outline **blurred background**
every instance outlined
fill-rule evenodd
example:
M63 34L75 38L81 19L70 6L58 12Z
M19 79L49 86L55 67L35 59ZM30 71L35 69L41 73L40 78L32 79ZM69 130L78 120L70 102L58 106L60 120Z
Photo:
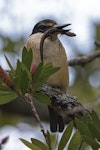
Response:
M16 60L21 58L21 54L23 47L35 24L39 21L43 19L53 19L60 24L69 23L73 24L69 27L77 36L75 37L59 36L59 38L62 42L66 50L68 56L68 60L84 55L88 55L93 52L100 49L100 47L96 47L95 41L100 41L100 1L98 0L66 0L21 0L0 0L0 64L5 70L9 70L9 68L4 57L5 54L10 60L14 67L16 67ZM18 138L23 138L28 140L32 137L38 137L43 138L39 128L35 120L32 115L30 108L26 103L17 99L10 103L5 105L0 106L0 139L6 136L10 136L9 140L5 146L4 144L4 150L18 150L22 148L24 150L28 150L19 140ZM83 67L79 66L69 67L70 77L70 82L69 93L73 95L77 96L81 103L86 105L91 108L93 107L100 115L100 58L98 58ZM48 119L49 121L48 115L47 106L35 103L39 112L41 118L46 129L49 129Z

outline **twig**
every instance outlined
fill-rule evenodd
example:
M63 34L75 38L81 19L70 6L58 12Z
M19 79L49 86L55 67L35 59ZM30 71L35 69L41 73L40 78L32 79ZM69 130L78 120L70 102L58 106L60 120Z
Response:
M89 55L77 58L70 60L69 59L68 65L70 66L74 66L79 65L83 66L88 63L94 60L99 57L100 57L100 50L98 50L94 52Z
M46 133L42 124L39 116L33 102L33 97L29 94L27 92L26 99L26 100L31 107L31 109L39 125L41 129L41 131L46 139Z
M13 84L6 71L0 66L0 79L4 82L6 86L13 90L14 86L13 88Z
M31 94L27 93L24 97L18 90L15 90L15 89L12 82L9 77L5 70L0 66L0 78L6 85L8 87L12 90L16 92L15 93L23 100L26 101L30 104L32 112L33 112L36 119L40 126L42 132L46 139L46 134L42 124L41 125L41 121L38 114L33 102ZM1 149L1 145L0 147Z

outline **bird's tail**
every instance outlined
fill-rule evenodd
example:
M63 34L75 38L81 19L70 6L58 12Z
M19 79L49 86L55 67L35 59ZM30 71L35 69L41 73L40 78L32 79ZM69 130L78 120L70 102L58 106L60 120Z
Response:
M62 132L64 128L64 124L62 116L61 116L50 106L48 106L49 111L50 123L50 128L51 132Z

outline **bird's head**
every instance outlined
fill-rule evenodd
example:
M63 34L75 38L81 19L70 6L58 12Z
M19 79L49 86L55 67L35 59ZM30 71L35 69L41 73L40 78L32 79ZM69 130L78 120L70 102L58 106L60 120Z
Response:
M52 27L57 24L54 20L46 19L47 20L43 20L37 23L34 27L32 31L32 34L31 35L39 32L44 33L44 32Z

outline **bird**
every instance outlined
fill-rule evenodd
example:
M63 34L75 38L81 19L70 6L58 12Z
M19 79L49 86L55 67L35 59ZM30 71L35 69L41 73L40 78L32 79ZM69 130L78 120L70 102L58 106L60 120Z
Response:
M69 75L68 66L67 55L65 49L62 44L58 37L59 36L55 33L51 34L45 39L43 47L43 60L44 64L49 63L47 62L52 62L53 66L56 67L60 67L60 70L55 73L49 77L49 78L46 82L47 84L52 86L55 87L59 88L63 93L66 93L69 86ZM33 58L32 65L38 66L41 61L40 52L40 42L43 35L46 31L50 29L56 25L57 25L57 22L53 20L49 19L46 19L39 21L34 27L31 34L28 38L25 45L26 48L29 49L31 48L33 53ZM51 132L62 132L64 129L64 124L62 116L51 107L53 106L49 105L48 107L50 119L50 126Z

